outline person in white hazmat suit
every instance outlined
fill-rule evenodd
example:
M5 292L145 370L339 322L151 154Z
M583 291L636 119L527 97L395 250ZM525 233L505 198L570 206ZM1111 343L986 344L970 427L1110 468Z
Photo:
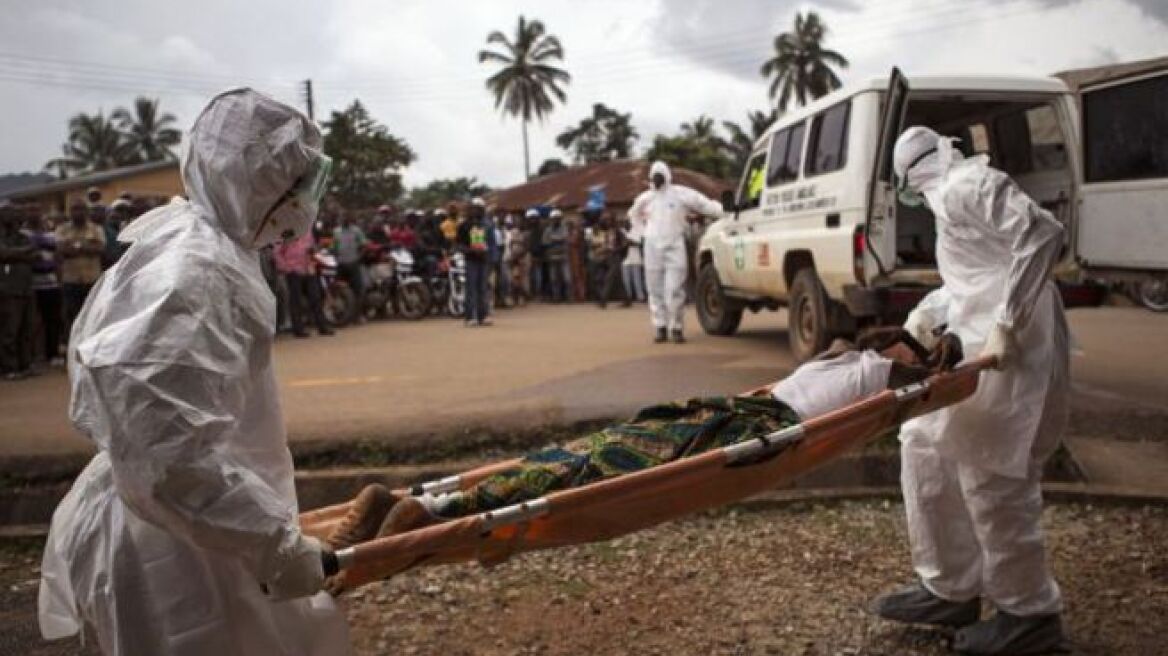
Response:
M667 336L677 343L684 342L683 324L687 268L686 225L687 217L691 212L718 218L722 212L722 206L693 189L672 183L670 170L663 161L654 161L650 168L650 188L637 197L629 211L629 217L635 224L640 223L643 236L643 256L652 325L656 329L655 342L666 342Z
M261 272L257 248L305 233L314 220L330 167L318 128L299 112L249 89L235 89L215 97L194 122L181 168L187 200L178 198L136 220L119 237L132 246L95 286L74 326L69 342L70 420L99 449L54 513L43 559L38 608L42 635L51 640L91 628L103 653L120 656L342 655L351 653L345 617L332 598L321 590L331 554L299 531L293 472L271 361L276 302Z
M910 127L899 137L894 150L894 168L904 203L924 202L935 216L937 231L936 257L943 285L923 299L909 316L904 328L928 346L942 328L959 336L968 353L996 356L999 370L983 373L977 394L961 404L908 422L902 428L902 483L913 564L920 583L876 599L873 610L892 620L959 627L953 646L960 652L979 654L1039 654L1064 646L1060 591L1048 568L1040 524L1042 507L1040 481L1044 463L1060 442L1067 420L1069 384L1069 334L1059 293L1049 276L1064 242L1064 228L1003 173L988 166L985 156L963 159L951 140L923 127ZM987 597L997 609L993 617L979 622L980 597Z

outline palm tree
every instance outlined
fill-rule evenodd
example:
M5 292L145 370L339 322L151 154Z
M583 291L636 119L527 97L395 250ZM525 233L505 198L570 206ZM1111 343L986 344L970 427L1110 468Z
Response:
M554 109L553 96L561 103L566 102L566 92L559 86L570 83L570 75L564 70L550 64L553 60L563 62L564 51L558 37L546 34L543 22L536 20L528 22L521 14L513 41L499 31L492 31L487 37L487 45L501 45L501 51L483 50L478 53L479 63L491 62L501 64L501 69L486 80L486 87L494 95L496 108L502 108L505 113L522 118L525 176L530 180L530 160L528 144L527 123L534 117L541 120Z
M572 153L574 163L578 165L607 160L607 153L604 152L605 132L597 116L597 108L601 105L594 105L593 116L584 118L576 127L567 128L556 137L556 144L564 150Z
M769 112L755 110L748 113L749 130L745 129L737 123L730 121L723 121L722 125L730 135L730 139L726 143L726 147L734 161L736 170L743 169L753 151L755 144L777 118L777 110L773 109Z
M841 81L832 67L847 68L849 64L846 58L836 51L825 48L823 42L828 28L813 10L805 16L800 12L796 14L794 31L780 34L774 40L775 55L761 66L760 73L765 78L772 78L768 96L773 100L778 96L777 109L785 112L793 96L800 106L841 86Z
M100 112L92 115L80 113L69 120L69 139L62 147L63 156L47 162L46 167L62 172L85 173L120 167L141 162L138 154L112 122Z
M715 126L714 119L703 114L698 117L692 123L682 123L681 130L683 136L696 142L702 143L717 139L715 131Z
M177 120L171 113L159 113L159 101L138 96L133 105L133 113L125 108L119 108L110 117L125 135L126 143L140 154L144 161L156 161L164 159L174 159L174 154L169 148L179 144L181 140L181 131L171 127Z
M615 159L626 159L631 156L634 142L641 137L632 124L631 113L621 113L617 110L600 105L606 132L605 150Z
M567 128L557 136L556 143L563 149L572 153L576 164L583 164L621 159L630 157L634 142L640 137L631 122L631 113L622 113L601 103L594 103L592 110L592 115L583 119L575 128Z

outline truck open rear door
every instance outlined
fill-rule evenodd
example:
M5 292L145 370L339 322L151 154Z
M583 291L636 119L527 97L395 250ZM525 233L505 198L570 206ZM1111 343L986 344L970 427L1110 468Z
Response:
M895 142L900 133L908 102L909 86L905 77L899 69L894 67L892 71L882 107L880 128L873 173L870 179L868 214L864 230L866 269L874 265L879 277L883 277L895 269L897 248L895 225L896 196L892 162Z
M1168 70L1154 73L1084 88L1080 93L1083 184L1080 189L1075 253L1082 266L1089 270L1168 271Z

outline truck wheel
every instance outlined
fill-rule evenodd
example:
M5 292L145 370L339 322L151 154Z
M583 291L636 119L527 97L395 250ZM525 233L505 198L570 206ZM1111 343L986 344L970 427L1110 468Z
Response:
M797 361L802 362L808 360L828 347L832 335L828 319L828 300L814 269L804 268L797 273L791 287L790 303L788 309L788 334L790 347Z
M743 307L724 295L716 270L712 264L706 264L700 271L697 284L697 310L699 321L704 331L709 335L728 336L734 334L740 325L743 313Z

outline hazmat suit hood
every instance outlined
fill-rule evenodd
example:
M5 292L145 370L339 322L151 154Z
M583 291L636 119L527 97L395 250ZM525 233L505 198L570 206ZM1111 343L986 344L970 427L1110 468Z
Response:
M657 160L652 163L650 167L649 176L650 186L654 175L659 173L663 175L665 179L665 182L662 188L669 186L671 183L671 172L667 164L663 161Z
M922 192L934 189L953 166L962 160L963 156L954 146L955 138L941 136L932 129L922 126L914 126L905 130L897 140L894 148L893 161L894 172L898 180L906 179L906 186L913 191Z
M224 92L212 99L193 124L182 165L182 175L186 193L192 205L238 243L248 248L257 248L267 244L252 242L266 216L321 155L322 139L319 129L301 113L249 88L239 88Z

